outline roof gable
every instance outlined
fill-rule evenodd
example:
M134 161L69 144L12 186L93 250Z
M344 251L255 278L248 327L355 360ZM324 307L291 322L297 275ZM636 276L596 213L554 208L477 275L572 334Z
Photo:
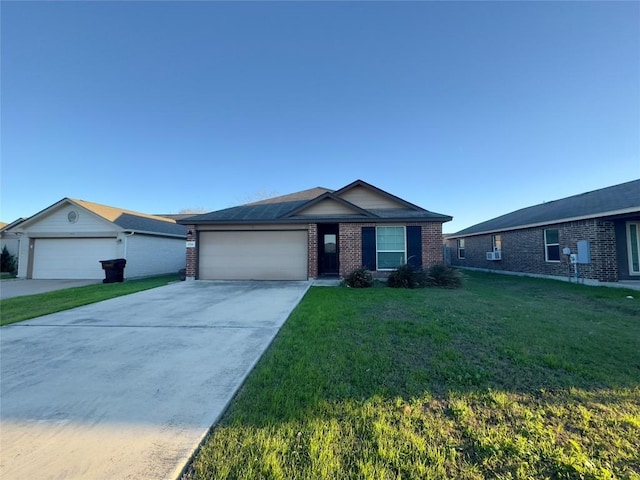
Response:
M524 228L584 219L601 217L634 212L640 212L640 179L621 184L560 199L525 208L485 221L462 230L450 236L452 237L463 236Z
M357 180L335 192L335 195L348 201L353 204L365 209L370 210L398 209L402 208L412 210L425 210L420 207L378 188L361 180Z
M118 230L124 230L156 234L161 234L177 236L182 236L186 235L184 226L177 224L174 220L118 208L70 198L65 198L28 218L18 226L21 230L37 224L44 225L51 223L50 228L58 228L52 216L67 215L70 211L75 209L81 211L85 215L80 215L78 220L79 224L73 224L75 230L85 229L89 231L101 228L114 228ZM69 225L62 223L65 232L69 230Z
M329 216L334 217L343 215L369 217L375 217L375 215L331 193L326 193L318 197L305 203L287 215L288 217L297 216Z
M399 222L404 221L426 221L443 222L450 221L452 217L428 211L362 181L358 180L335 192L319 187L292 194L190 217L178 220L182 225L197 224L226 224L311 223L315 221L346 221L356 222L368 219L377 221L384 220Z

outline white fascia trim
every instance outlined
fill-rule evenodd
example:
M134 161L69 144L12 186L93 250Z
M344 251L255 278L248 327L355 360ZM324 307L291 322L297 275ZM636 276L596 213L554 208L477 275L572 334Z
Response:
M160 233L158 232L145 231L130 229L121 229L122 232L126 234L127 233L139 234L144 235L148 235L173 238L186 239L187 235L186 233L181 235L179 234Z

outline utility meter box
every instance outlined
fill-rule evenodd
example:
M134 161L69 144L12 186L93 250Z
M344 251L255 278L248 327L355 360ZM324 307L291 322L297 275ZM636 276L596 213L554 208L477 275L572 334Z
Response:
M578 263L578 255L576 254L570 254L570 263L572 264L574 264Z
M590 264L590 245L588 240L579 240L577 243L577 263L584 264Z

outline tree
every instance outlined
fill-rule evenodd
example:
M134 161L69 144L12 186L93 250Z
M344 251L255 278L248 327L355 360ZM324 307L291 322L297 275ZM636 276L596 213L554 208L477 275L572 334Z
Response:
M10 273L14 275L17 273L17 260L15 256L10 253L5 245L2 249L0 256L0 272Z
M188 207L179 210L178 214L200 214L207 213L211 210L208 210L203 207Z

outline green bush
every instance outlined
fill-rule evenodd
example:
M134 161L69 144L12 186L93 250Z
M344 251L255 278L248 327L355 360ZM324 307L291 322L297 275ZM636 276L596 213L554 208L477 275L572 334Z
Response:
M0 272L10 273L14 275L17 273L17 261L15 256L10 253L5 245L2 249L0 256Z
M394 288L411 288L409 289L426 287L428 284L428 279L427 275L423 270L413 267L408 264L405 264L400 266L390 274L387 280L388 286Z
M433 286L451 288L458 288L462 286L462 275L459 270L454 269L441 264L432 266L428 271L427 276L427 282L428 286Z
M367 288L372 287L374 283L372 275L370 271L362 267L357 269L352 272L345 278L344 282L348 287L357 288Z

